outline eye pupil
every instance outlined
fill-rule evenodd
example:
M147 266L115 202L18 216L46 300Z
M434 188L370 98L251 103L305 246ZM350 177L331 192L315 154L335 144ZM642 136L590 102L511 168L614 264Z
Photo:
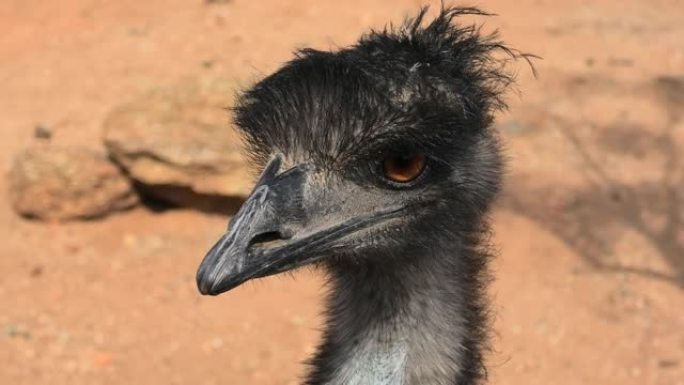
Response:
M385 177L395 182L402 183L407 183L412 181L422 174L425 167L425 156L421 154L401 154L387 157L383 162L383 169Z

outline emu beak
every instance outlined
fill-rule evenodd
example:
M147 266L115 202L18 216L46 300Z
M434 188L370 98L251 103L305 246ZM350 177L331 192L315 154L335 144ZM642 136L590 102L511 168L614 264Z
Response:
M196 276L199 291L203 294L216 295L229 290L254 277L268 275L275 267L276 258L266 251L273 247L291 236L286 232L282 220L288 217L297 218L297 202L301 200L295 198L301 193L301 188L304 182L304 171L301 167L293 169L276 177L282 159L277 155L266 167L252 192L229 224L229 229L209 251L202 262Z
M298 166L278 174L281 162L280 157L275 157L266 167L253 191L230 223L229 229L210 250L200 265L196 278L199 291L203 294L217 295L236 287L250 279L263 277L290 270L315 261L327 255L333 250L348 247L349 235L375 224L400 215L402 210L396 207L370 213L366 212L356 215L341 215L339 219L312 203L306 203L303 194L308 178L306 166ZM325 198L318 197L318 203L334 205Z

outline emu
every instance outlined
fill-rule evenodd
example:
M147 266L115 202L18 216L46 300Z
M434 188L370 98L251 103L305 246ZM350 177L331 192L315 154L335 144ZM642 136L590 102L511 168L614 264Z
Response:
M477 26L456 24L457 15L484 14L476 8L443 7L433 21L426 21L427 7L401 25L367 33L355 45L331 53L304 48L287 64L242 94L234 109L234 120L244 136L251 157L263 171L252 192L232 220L227 231L205 257L196 276L201 294L219 295L249 280L285 272L306 265L322 267L327 273L331 289L327 304L327 321L322 342L311 362L305 385L422 385L477 384L486 379L484 355L488 348L486 285L489 279L488 211L500 187L503 163L499 142L493 124L493 114L506 106L502 96L514 80L506 68L508 60L526 56L506 47L495 34L482 34Z

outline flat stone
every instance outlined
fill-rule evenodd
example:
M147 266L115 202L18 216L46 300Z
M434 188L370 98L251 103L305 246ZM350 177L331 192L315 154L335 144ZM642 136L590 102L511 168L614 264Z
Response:
M153 90L143 96L112 111L104 122L104 141L112 159L123 167L140 186L142 192L158 199L181 206L195 206L225 198L236 198L245 197L251 189L253 181L243 155L240 137L231 126L231 118L228 108L232 106L233 98L237 88L235 82L224 80L194 80L182 82L178 85Z
M37 219L54 220L86 219L99 217L134 206L139 201L128 180L115 165L108 161L105 156L87 148L79 147L65 147L37 146L25 150L16 156L9 174L10 196L13 208L21 215Z

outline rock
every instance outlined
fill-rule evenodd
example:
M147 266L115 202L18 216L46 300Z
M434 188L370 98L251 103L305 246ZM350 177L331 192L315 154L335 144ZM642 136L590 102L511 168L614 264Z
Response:
M52 139L53 133L51 129L43 125L37 125L34 129L34 138L41 140L43 140L48 141Z
M212 206L227 204L223 200L244 197L249 193L253 182L241 150L241 140L230 124L230 115L226 108L232 106L236 85L230 81L200 81L185 81L173 87L154 90L140 98L117 108L109 114L104 123L104 140L111 157L126 170L130 177L140 184L142 192L156 199L182 206Z
M84 219L100 217L110 213L132 207L138 200L126 177L122 175L119 169L102 155L86 148L76 147L64 147L38 146L27 150L17 155L9 173L10 196L14 209L21 215L38 219L55 220Z

